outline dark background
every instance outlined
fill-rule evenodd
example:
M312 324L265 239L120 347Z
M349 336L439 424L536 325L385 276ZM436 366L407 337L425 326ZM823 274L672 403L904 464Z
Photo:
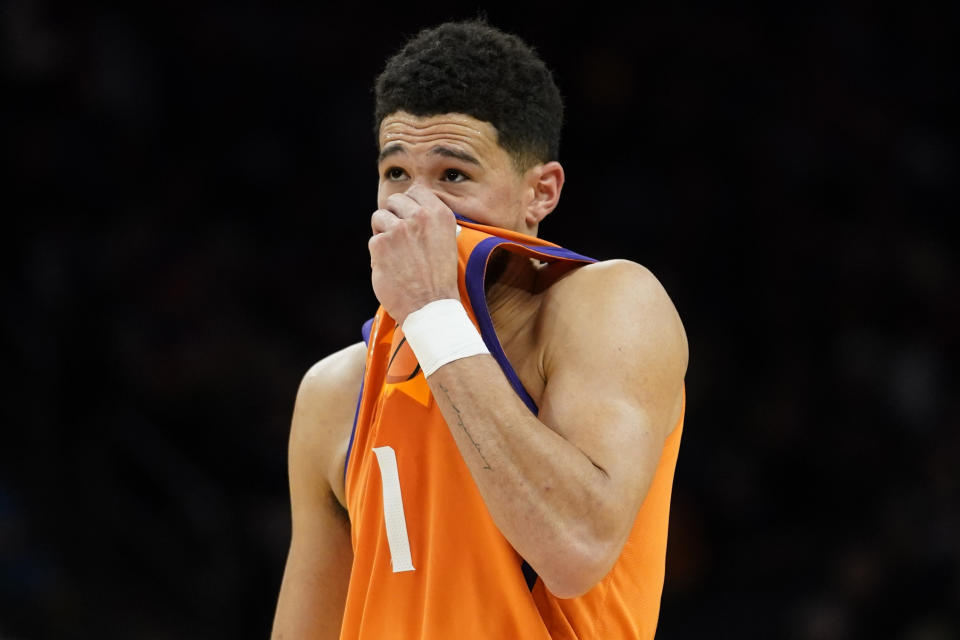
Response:
M136 3L113 9L24 1L2 1L3 143L2 356L5 374L0 455L0 638L264 638L269 631L289 539L285 440L299 378L315 360L358 339L360 324L375 311L366 246L376 187L371 86L386 57L418 30L447 18L476 16L473 6L310 8L248 3ZM671 293L689 332L688 415L676 479L667 575L658 638L890 638L944 640L960 638L960 432L957 421L958 258L947 224L957 215L958 140L957 10L878 11L866 3L806 11L720 12L690 6L634 14L518 4L510 11L488 10L490 21L534 43L556 75L569 110L561 152L568 178L562 203L540 235L591 256L630 258L651 267Z

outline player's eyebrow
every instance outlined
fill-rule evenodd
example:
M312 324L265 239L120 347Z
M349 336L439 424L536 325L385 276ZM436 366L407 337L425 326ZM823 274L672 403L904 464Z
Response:
M438 146L433 148L429 151L429 155L437 155L455 159L478 166L482 166L479 160L475 157L467 152L444 146ZM378 157L378 164L383 162L388 157L398 154L407 154L406 148L399 144L391 144L384 148L380 153Z
M394 155L403 153L402 154L406 155L406 149L402 145L396 144L392 144L382 149L378 157L378 164L383 162L387 158Z
M481 166L481 162L472 155L466 152L442 146L431 148L429 155L437 155L457 159L470 164Z

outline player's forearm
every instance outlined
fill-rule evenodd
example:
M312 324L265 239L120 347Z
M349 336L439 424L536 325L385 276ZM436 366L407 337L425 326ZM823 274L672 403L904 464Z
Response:
M491 514L503 534L557 595L572 596L587 589L605 574L613 560L612 549L617 547L607 475L579 449L533 416L511 388L493 358L487 355L460 359L442 367L427 378L434 396Z

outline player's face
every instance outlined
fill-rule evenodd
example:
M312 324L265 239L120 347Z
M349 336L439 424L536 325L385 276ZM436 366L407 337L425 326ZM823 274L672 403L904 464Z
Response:
M497 142L497 132L492 125L463 114L447 114L425 117L419 117L400 111L385 117L381 124L379 138L380 155L378 163L379 173L378 206L383 208L389 195L404 192L414 184L420 184L429 188L454 212L482 223L526 233L532 232L525 214L535 191L515 168L509 155Z

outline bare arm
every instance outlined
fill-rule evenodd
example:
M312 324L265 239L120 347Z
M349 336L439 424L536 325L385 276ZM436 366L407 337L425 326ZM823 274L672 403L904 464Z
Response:
M560 283L543 314L549 341L543 364L546 383L539 416L533 416L514 392L491 356L476 356L450 362L427 379L461 452L498 527L556 595L570 598L585 592L605 576L619 556L655 472L665 438L679 415L687 354L685 335L672 304L655 278L636 264L621 262L588 266Z
M343 505L343 463L363 371L365 349L361 342L332 355L313 366L303 379L298 393L292 422L288 456L292 517L292 537L273 626L272 638L305 638L334 639L339 637L352 560L349 519Z

